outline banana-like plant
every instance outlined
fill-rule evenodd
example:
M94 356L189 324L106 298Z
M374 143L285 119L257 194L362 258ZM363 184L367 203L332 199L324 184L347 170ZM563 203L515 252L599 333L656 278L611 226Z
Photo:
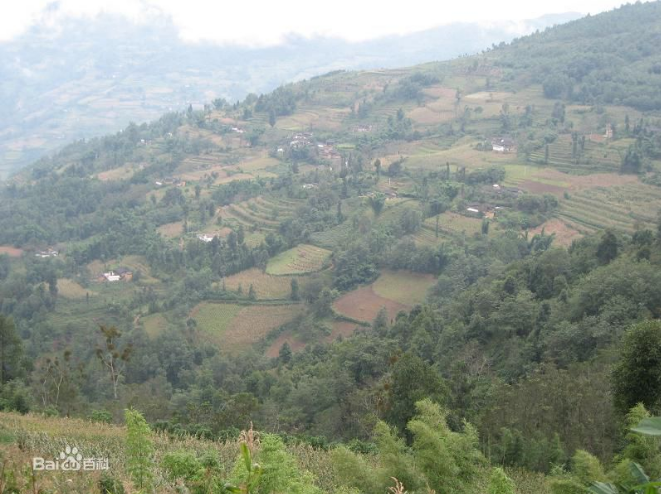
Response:
M588 490L595 494L659 494L661 491L661 479L655 481L651 481L640 465L634 462L630 462L630 470L632 477L635 481L637 485L625 485L621 484L615 485L610 483L594 482ZM661 417L653 417L644 419L632 430L641 434L651 436L661 436Z

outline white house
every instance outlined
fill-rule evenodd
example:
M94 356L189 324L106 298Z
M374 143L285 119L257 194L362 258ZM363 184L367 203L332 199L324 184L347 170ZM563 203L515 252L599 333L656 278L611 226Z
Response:
M215 236L213 236L206 234L201 234L197 236L198 239L206 243L208 243L212 241L214 237Z
M113 271L109 271L111 272L103 273L103 277L109 282L113 282L121 280L121 276Z

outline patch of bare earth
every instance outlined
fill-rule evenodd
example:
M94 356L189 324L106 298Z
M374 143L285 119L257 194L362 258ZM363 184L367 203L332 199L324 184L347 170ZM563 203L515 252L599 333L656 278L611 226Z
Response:
M524 180L517 186L521 189L534 194L552 194L558 196L562 196L567 189L561 186L538 182L533 180Z
M334 304L334 308L337 312L353 319L368 322L373 321L380 309L385 307L390 319L394 319L398 312L402 310L407 310L409 307L405 305L385 298L378 295L373 291L372 286L364 286L346 294L339 298Z
M266 356L273 358L278 357L281 347L287 342L294 353L303 350L307 344L294 336L290 330L281 334L273 342L265 352ZM324 342L332 342L341 336L344 338L363 328L355 323L344 321L335 321L331 323L331 332L328 336L324 338Z
M19 257L22 255L23 251L22 249L10 246L0 246L0 255L5 254L9 256L10 257Z
M555 234L554 244L560 246L567 247L571 245L572 241L582 237L582 235L576 230L572 228L559 219L551 219L529 232L532 234L541 234L542 229L546 235Z

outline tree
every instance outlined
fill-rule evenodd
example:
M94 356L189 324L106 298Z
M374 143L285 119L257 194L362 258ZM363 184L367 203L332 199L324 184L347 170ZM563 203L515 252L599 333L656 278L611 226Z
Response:
M641 152L632 144L627 150L622 160L621 168L621 172L631 174L637 174L642 171L643 163L643 157Z
M61 360L57 355L53 358L47 357L37 365L36 371L33 376L40 391L43 406L46 407L50 406L59 407L60 401L64 401L67 405L64 411L65 415L69 416L71 405L78 392L78 384L83 376L83 369L82 364L76 365L73 359L71 350L68 349L63 352Z
M608 229L603 235L597 249L597 258L602 265L608 264L618 256L618 245L617 238L613 232Z
M291 292L290 296L291 300L296 301L300 300L299 285L298 280L294 278L293 277L290 283L291 288Z
M492 469L489 481L488 494L515 494L515 484L507 475L501 467L497 467Z
M21 340L16 331L13 319L0 313L0 386L18 375L19 365L20 359L23 353L23 349Z
M128 470L135 486L138 490L148 492L151 487L153 476L153 461L154 447L150 436L151 432L149 426L140 412L128 408L125 412L125 419L127 428L126 451Z
M385 202L385 195L381 193L377 193L369 197L369 203L375 215L375 216L379 216L384 208Z
M276 115L274 110L270 110L269 115L269 125L272 127L274 127L276 123Z
M408 422L415 416L415 406L417 401L426 398L430 398L437 402L443 402L447 393L447 388L445 383L437 373L419 357L411 353L405 353L397 361L392 368L388 393L389 406L386 415L388 422L396 426L400 431L404 431Z
M96 351L96 355L100 362L108 371L111 380L114 398L118 400L118 386L120 381L123 376L126 365L130 358L132 351L132 346L128 343L120 352L118 341L121 336L121 332L114 326L109 327L101 325L100 329L105 341L105 347L97 346Z
M290 346L288 342L284 342L279 351L279 360L284 364L286 364L290 362L292 357L292 351Z
M251 300L256 300L256 292L252 283L249 285L248 298Z
M642 403L648 410L655 410L661 403L661 321L644 321L633 326L625 333L622 339L620 357L614 368L612 376L614 405L619 412L624 414L637 404Z

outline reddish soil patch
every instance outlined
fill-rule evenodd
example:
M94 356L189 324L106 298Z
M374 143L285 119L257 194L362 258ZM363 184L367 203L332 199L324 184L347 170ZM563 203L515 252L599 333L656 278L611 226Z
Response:
M367 322L371 322L376 316L381 307L385 307L388 313L390 319L394 319L398 312L402 310L407 310L409 307L405 305L385 298L378 295L373 291L372 286L365 286L348 293L339 298L334 304L334 308L337 312L353 319Z
M2 254L6 254L10 257L19 257L23 254L23 250L19 248L17 248L10 246L0 246L0 255Z
M534 194L552 194L558 196L562 196L567 189L556 185L548 184L543 183L532 180L525 180L519 184L519 188Z
M288 331L279 335L277 338L265 352L266 356L270 358L275 358L279 356L279 352L284 343L288 343L293 352L299 351L305 348L306 343L302 342L294 337L290 331Z
M265 352L266 356L270 358L274 358L278 357L281 347L287 342L294 353L302 350L306 347L306 343L299 340L289 331L287 331L279 335L278 337ZM363 328L355 323L344 321L334 321L331 325L331 334L324 338L324 342L331 342L335 340L340 336L347 337L353 334L354 332Z
M558 219L551 219L534 229L529 231L532 235L539 234L544 230L545 234L549 235L551 234L555 234L554 244L565 247L570 246L573 240L580 238L582 235L576 230L572 228L562 221Z

